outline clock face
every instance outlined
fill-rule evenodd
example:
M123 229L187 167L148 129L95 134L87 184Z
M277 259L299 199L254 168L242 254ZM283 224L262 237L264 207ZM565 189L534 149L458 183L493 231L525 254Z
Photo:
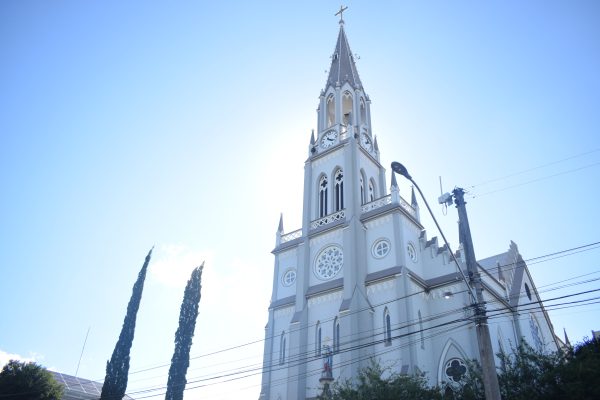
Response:
M337 275L342 268L343 264L343 251L341 247L336 245L332 245L325 248L316 256L314 272L318 279L324 280L328 280Z
M370 152L373 148L373 146L372 142L370 138L367 134L363 133L361 136L361 144L364 148Z
M324 148L328 148L334 144L335 144L337 137L338 133L334 130L331 130L326 132L323 136L321 140L321 147Z

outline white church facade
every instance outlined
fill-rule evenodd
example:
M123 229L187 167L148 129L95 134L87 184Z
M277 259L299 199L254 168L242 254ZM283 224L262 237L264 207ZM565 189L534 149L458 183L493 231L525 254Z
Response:
M425 373L430 384L448 387L459 384L465 370L465 360L479 358L470 297L447 247L440 245L435 237L429 239L420 219L419 206L413 192L409 201L401 197L394 176L388 181L385 168L380 164L380 150L371 127L370 100L359 77L342 21L325 88L321 90L316 131L312 135L304 168L304 195L302 228L285 234L281 220L276 236L272 294L266 328L260 399L271 400L315 398L321 392L323 382L353 377L373 360L397 373ZM526 265L512 241L507 252L478 261L478 266L483 283L493 352L508 351L523 339L539 350L555 351L558 344ZM466 271L464 256L457 251L457 258Z

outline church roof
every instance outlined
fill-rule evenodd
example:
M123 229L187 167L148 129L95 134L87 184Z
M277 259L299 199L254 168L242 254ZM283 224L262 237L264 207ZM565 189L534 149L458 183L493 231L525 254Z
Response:
M332 86L343 85L346 81L354 88L362 88L362 86L350 47L344 29L343 21L340 24L340 29L334 52L332 56L332 60L327 81L327 86L332 85Z

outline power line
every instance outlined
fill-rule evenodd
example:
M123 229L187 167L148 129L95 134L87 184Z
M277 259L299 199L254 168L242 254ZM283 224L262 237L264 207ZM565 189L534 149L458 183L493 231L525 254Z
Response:
M527 259L528 260L522 260L527 263L534 260L535 262L527 265L531 265L550 260L537 261L546 258L570 252L577 250L586 251L595 249L596 247L591 248L589 247L596 246L600 247L600 242L595 242L575 247ZM256 340L212 352L191 357L190 360L197 359L237 349L255 344L261 343L269 339L276 339L279 335L275 336ZM171 363L166 363L146 368L130 372L130 375L132 375L156 369L168 367ZM405 299L411 296L426 292L425 288L423 291L416 292L375 305L375 307L391 303L395 301ZM516 262L498 266L501 268L505 268L504 271L512 269L509 267L516 268L517 262ZM370 307L353 311L352 314L364 311ZM335 317L321 321L324 323L333 321ZM566 254L567 256L572 254ZM100 379L96 381L102 381ZM308 327L309 329L312 325Z
M470 194L472 198L480 197L519 187L527 185L544 180L571 173L579 171L584 169L589 168L600 165L600 161L573 169L546 176L538 178L517 184L508 186L506 187L476 195L471 193Z
M585 245L540 256L529 259L526 261L541 260L536 262L545 262L544 258L562 254L576 250L584 251L591 250L589 247L600 244L600 242L596 242ZM265 339L261 339L224 349L218 350L213 352L193 357L191 358L194 359L205 357L237 349L254 344L264 342ZM416 295L426 293L426 290L422 290L413 293L386 301L376 305L373 307L378 307ZM451 315L449 312L438 316L428 316L424 322L428 322L438 318L440 318ZM136 371L132 373L139 373L163 367L164 366L168 366L169 364L158 366ZM239 374L244 372L244 366L240 366L230 371L237 371L233 374ZM406 322L412 322L402 327L393 329L402 329L409 326L413 326L417 323L416 320L408 321ZM365 309L357 310L352 313L362 312L371 308L367 306ZM579 282L566 286L570 286L589 282L594 280ZM461 309L452 310L451 313L456 312L462 312L465 310ZM251 364L249 367L255 366L260 369L259 365L263 363L258 363L256 364ZM301 328L304 330L310 329L314 324ZM575 279L578 277L574 277L565 280L556 282L554 284L569 280ZM275 340L280 335L276 335L267 339ZM277 353L275 350L274 352L269 354L270 358L268 359L272 359L273 355ZM333 318L323 321L323 323L334 320ZM555 290L559 288L551 288L545 291ZM504 266L504 267L517 264L513 263ZM307 354L313 352L310 349ZM218 379L213 377L207 379ZM373 328L372 331L374 331L378 328ZM234 360L233 363L240 360ZM231 370L225 370L225 373ZM563 256L571 255L570 253ZM210 376L211 374L203 376ZM367 330L365 333L369 333Z
M228 374L206 379L193 380L189 383L197 383L210 381L215 379L228 378L224 381L205 383L199 385L188 387L184 390L190 390L246 378L263 372L261 368L257 368L235 373ZM559 309L577 306L582 306L599 303L600 296L586 299L560 303L549 305L548 308L554 308ZM434 326L403 334L399 334L392 337L392 340L396 340L421 333L428 330L451 325L468 320L463 318L444 322ZM385 343L387 339L380 339L367 343L355 345L340 351L340 353L351 351L380 344ZM396 346L392 349L373 354L377 356L417 343L421 338ZM556 297L547 301L550 301L600 291L600 289L595 289ZM282 378L280 383L294 381L301 377L305 377L314 374L309 371L305 373L294 376ZM514 313L514 311L503 309L492 310L491 319L497 318L507 313ZM321 358L309 356L295 361L295 366L302 364L309 363ZM445 333L456 329L470 325L470 322L457 327L453 327L441 332L427 336L427 340L441 333ZM533 307L522 309L519 311L529 311L535 309L539 310L539 302L524 303ZM352 360L337 366L343 367L360 361ZM163 395L160 393L137 398L148 398ZM373 357L372 354L362 359L363 360ZM277 366L270 371L275 371L281 367ZM284 368L290 368L287 361ZM277 381L273 381L273 385L278 385ZM129 394L142 393L141 392L130 392ZM236 376L242 373L246 375ZM578 304L583 302L587 304ZM319 368L316 373L320 372Z
M600 148L581 153L565 158L527 169L510 174L500 177L481 182L477 184L466 187L468 188L473 188L509 178L530 172L539 169L564 162L570 160L600 151Z

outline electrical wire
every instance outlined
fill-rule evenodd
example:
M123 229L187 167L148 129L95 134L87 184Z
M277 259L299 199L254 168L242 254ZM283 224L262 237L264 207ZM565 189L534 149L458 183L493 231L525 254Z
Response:
M554 165L577 158L600 151L600 148L596 149L581 153L565 158L527 169L507 175L485 181L479 183L474 185L468 186L468 188L473 188L502 180L512 177L524 174L529 172L543 168Z

